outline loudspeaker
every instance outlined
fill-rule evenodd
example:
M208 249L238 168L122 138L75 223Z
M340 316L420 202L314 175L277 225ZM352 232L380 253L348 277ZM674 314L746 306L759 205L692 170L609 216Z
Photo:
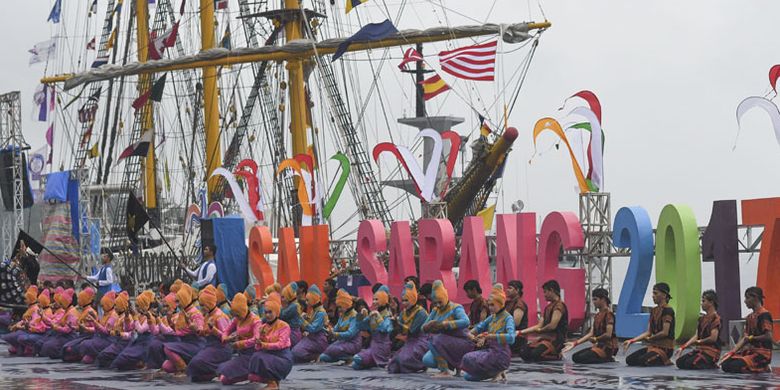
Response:
M13 185L13 151L8 149L0 151L0 194L6 211L13 211L13 196L14 192ZM31 189L26 161L27 161L25 153L21 152L23 164L22 163L23 193L23 207L28 208L32 206L34 201Z

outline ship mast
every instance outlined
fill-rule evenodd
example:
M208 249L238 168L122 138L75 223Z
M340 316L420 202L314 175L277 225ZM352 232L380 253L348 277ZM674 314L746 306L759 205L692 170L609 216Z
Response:
M208 65L203 67L205 137L206 175L208 186L208 199L212 200L212 195L216 188L217 181L210 178L213 171L222 165L220 142L219 115L217 81L217 67L213 65ZM201 47L204 51L215 47L214 0L200 0Z
M137 53L139 63L144 63L148 61L149 29L149 23L148 0L136 0L137 35L138 49ZM155 162L155 156L154 147L150 147L144 165L144 176L145 180L144 191L144 199L147 209L157 209L157 203L156 181ZM147 100L144 107L142 107L141 129L142 133L147 131L154 132L153 117L153 109L151 101ZM150 89L152 84L152 74L143 74L139 76L139 86L141 93Z

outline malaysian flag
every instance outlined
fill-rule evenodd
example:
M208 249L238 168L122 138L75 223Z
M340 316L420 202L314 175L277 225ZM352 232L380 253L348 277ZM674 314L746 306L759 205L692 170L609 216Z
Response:
M494 76L497 41L493 41L485 44L464 47L449 51L443 51L439 53L439 59L442 70L456 77L464 79L482 81L494 81Z

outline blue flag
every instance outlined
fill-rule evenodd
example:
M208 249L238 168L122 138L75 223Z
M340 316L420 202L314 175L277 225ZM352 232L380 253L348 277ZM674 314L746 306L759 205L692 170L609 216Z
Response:
M47 20L52 22L56 24L60 22L61 8L61 0L56 0Z
M383 39L398 32L396 28L389 19L381 23L374 23L365 25L356 33L340 44L332 57L332 61L335 61L343 55L347 50L350 44L354 42L369 42Z

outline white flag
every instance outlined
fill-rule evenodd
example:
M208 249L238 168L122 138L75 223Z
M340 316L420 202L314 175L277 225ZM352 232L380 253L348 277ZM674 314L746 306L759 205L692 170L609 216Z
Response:
M32 49L28 50L31 54L29 62L30 65L37 63L44 62L51 58L56 58L56 38L52 38L52 39L35 44Z

